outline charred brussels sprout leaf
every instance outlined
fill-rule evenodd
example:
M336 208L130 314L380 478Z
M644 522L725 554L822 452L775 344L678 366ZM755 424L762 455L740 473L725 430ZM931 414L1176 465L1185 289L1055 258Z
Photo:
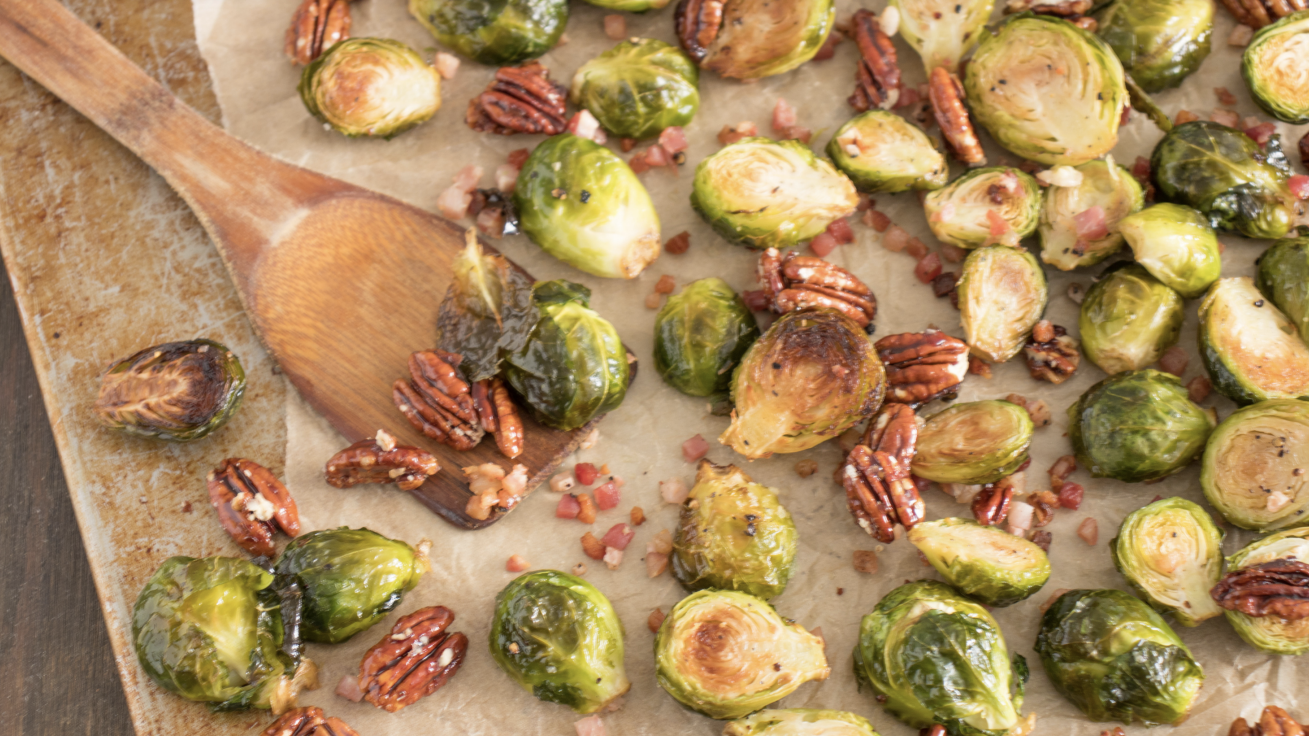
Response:
M1047 302L1047 282L1039 263L1030 253L1020 248L996 245L983 247L971 252L965 260L957 287L958 301L965 338L973 354L989 362L997 363L1007 361L1019 352L1032 329L1040 319Z
M1249 644L1266 653L1290 656L1300 655L1309 652L1309 617L1292 620L1273 615L1254 617L1241 612L1224 611L1234 630ZM1253 542L1228 558L1228 573L1281 560L1292 560L1303 562L1309 559L1309 527L1284 530Z
M1083 351L1089 359L1107 373L1112 374L1143 368L1156 362L1166 349L1177 343L1185 317L1184 301L1178 293L1158 280L1139 264L1123 262L1112 265L1088 291L1080 308L1079 325Z
M107 427L135 435L173 441L189 441L199 439L218 429L236 412L243 395L246 381L243 369L236 355L222 344L210 340L201 340L167 343L145 349L113 365L104 375L95 407L98 418Z
M760 334L756 320L741 297L721 279L712 277L692 282L677 295L671 296L655 317L654 368L671 386L690 396L726 398L730 389L733 370Z
M722 22L715 38L705 51L700 63L701 68L713 71L724 77L734 79L755 79L784 73L798 67L813 58L826 40L834 25L835 11L833 0L793 0L781 3L770 0L727 0L722 6L721 14Z
M438 321L438 348L463 356L459 368L469 381L477 381L493 377L499 373L503 356L523 348L538 318L538 311L533 298L533 280L500 254L485 254L472 229L466 234L467 246L454 265L454 278L440 307Z
M533 150L518 177L514 200L523 232L547 253L591 275L614 278L634 278L660 255L660 223L649 194L630 167L612 151L588 139L565 133L546 139Z
M1255 100L1266 112L1284 122L1298 124L1309 122L1309 80L1303 71L1309 66L1309 11L1301 10L1259 30L1245 50L1242 65L1242 73Z
M1285 183L1291 170L1276 135L1268 142L1266 151L1240 131L1207 121L1193 121L1175 127L1157 145L1152 155L1151 166L1160 200L1189 205L1204 214L1213 228L1238 232L1252 238L1279 238L1289 231L1301 207Z
M1309 402L1277 398L1244 407L1223 420L1214 431L1206 447L1202 461L1201 484L1207 501L1231 523L1243 528L1259 531L1270 531L1309 524L1309 476L1302 470L1309 466Z
M692 60L680 49L658 40L634 38L623 42L584 64L573 77L570 95L573 104L589 110L606 130L620 137L640 139L658 135L664 128L687 125L693 118L700 103L698 88L699 71Z
M839 128L826 149L834 164L849 177L858 190L866 192L895 192L936 189L947 183L948 167L943 154L923 131L900 116L886 110L870 110L852 119Z
M312 115L348 137L376 137L388 139L430 119L440 107L440 74L415 51L401 42L377 38L351 38L335 44L304 69L299 87L302 100Z
M1009 18L995 31L985 33L967 68L964 83L968 104L975 117L1003 147L1023 157L1046 164L1077 165L1102 156L1116 145L1122 110L1127 101L1123 67L1111 49L1098 38L1061 18L1023 13Z
M511 65L541 56L557 44L564 31L569 13L567 0L408 0L409 11L440 43L477 62L492 65Z
M1184 78L1196 70L1209 53L1215 5L1209 0L1116 0L1100 15L1098 35L1112 48L1127 72L1147 92L1155 92L1179 85Z
M855 677L872 688L890 714L916 729L941 723L952 736L1003 736L1021 723L1019 714L1028 669L1021 656L1015 656L1012 665L997 621L980 605L964 598L944 583L923 580L900 586L883 598L870 614L863 617L854 656Z
M929 71L942 65L952 72L956 72L960 62L977 43L994 7L994 0L969 0L965 3L958 0L890 0L890 4L900 11L899 32L922 58L925 68Z
M766 709L728 724L723 732L723 736L878 736L871 723L866 719L856 714L842 711L811 709Z
M760 709L788 695L810 680L825 680L830 673L824 652L824 640L778 615L771 605L752 595L736 591L702 590L688 596L674 606L655 636L656 675L661 687L684 706L715 719L736 719Z
M1211 415L1191 401L1179 378L1159 371L1147 369L1116 374L1092 386L1069 409L1069 436L1078 460L1095 477L1110 477L1126 482L1141 482L1165 477L1179 471L1200 455L1214 425Z
M1134 254L1135 260L1155 277L1187 299L1198 298L1219 278L1221 269L1219 245L1216 235L1199 212L1181 205L1164 203L1155 205L1123 219L1118 227Z
M1111 159L1088 162L1075 167L1082 175L1081 184L1070 187L1051 187L1046 193L1038 226L1042 249L1041 261L1065 271L1098 263L1121 249L1124 240L1117 225L1123 218L1141 209L1144 199L1142 186L1126 169L1113 163ZM1086 224L1093 216L1096 207L1103 218L1103 229L1094 228L1094 223Z
M956 404L928 418L919 431L912 470L919 477L941 483L979 484L993 482L1016 471L1027 459L1034 428L1030 415L1024 408L1006 401L987 400Z
M993 167L970 170L945 187L927 194L923 201L924 211L933 234L942 241L962 248L971 249L998 242L1012 245L1036 231L1042 210L1043 192L1037 181L1030 175L1018 169L1009 167ZM998 214L1006 227L1003 235L993 235L998 226L992 220Z
M1187 715L1204 680L1203 670L1180 639L1155 611L1135 597L1117 590L1073 590L1059 597L1044 614L1035 647L1046 672L1058 691L1093 721L1117 720L1127 725L1137 720L1148 725L1181 722Z
M731 144L705 159L697 166L691 198L692 207L721 235L731 241L757 249L789 247L817 236L833 221L853 213L858 203L858 195L851 181L799 141L776 141L753 136Z
M1154 502L1127 515L1110 547L1115 565L1134 587L1143 593L1150 605L1162 613L1171 613L1180 625L1191 627L1223 613L1208 593L1222 575L1223 556L1221 547L1224 535L1206 511L1197 504L1183 498L1169 498Z
M749 459L767 458L773 453L800 452L840 434L878 409L884 399L886 388L885 370L870 340L861 328L847 317L833 310L791 312L781 316L747 352L733 375L732 398L735 405L730 426L718 440Z
M1309 349L1299 336L1295 325L1269 300L1260 293L1248 276L1217 280L1200 305L1200 346L1201 356L1216 390L1240 404L1279 398L1309 398Z
M515 579L498 594L488 640L493 659L506 674L539 699L568 706L578 713L594 713L631 689L624 667L624 627L607 597L584 579L562 572L547 570L527 573Z
M682 507L669 563L673 575L689 592L709 588L743 591L767 600L782 594L792 574L797 548L797 532L791 515L781 503L775 490L754 482L736 466L717 466L703 459L699 465L696 483Z
M1309 341L1309 239L1298 238L1278 241L1259 258L1256 282L1258 289L1296 325L1303 340Z
M370 530L342 528L314 531L292 539L276 562L276 575L297 582L303 592L302 631L305 640L326 643L339 643L372 626L398 605L407 591L413 588L429 567L426 555L402 541L389 539Z
M1009 606L1035 594L1048 580L1051 570L1047 555L1040 547L1028 540L992 526L984 526L972 520L959 518L948 518L921 523L909 530L907 537L949 584L974 599L993 607Z

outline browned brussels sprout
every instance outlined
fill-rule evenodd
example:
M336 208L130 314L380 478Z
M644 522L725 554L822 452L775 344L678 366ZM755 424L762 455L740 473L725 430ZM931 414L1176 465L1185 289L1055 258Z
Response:
M113 365L103 377L95 411L103 425L135 435L177 441L190 441L204 437L220 427L234 414L240 403L245 387L245 375L237 356L222 344L206 339L167 343L145 349Z

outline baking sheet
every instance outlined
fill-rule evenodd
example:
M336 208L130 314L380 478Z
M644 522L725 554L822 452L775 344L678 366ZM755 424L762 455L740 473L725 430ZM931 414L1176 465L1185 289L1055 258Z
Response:
M858 693L850 665L860 620L886 592L907 580L935 576L905 540L883 548L856 527L831 476L841 458L834 441L804 453L748 463L714 441L728 420L709 415L703 401L683 396L661 383L651 366L653 312L642 305L660 275L672 274L680 286L699 277L720 276L739 290L753 289L756 253L725 243L688 206L692 166L719 147L715 135L722 126L750 119L767 135L774 100L783 96L800 110L800 123L815 130L816 147L854 113L844 100L852 90L856 49L845 41L831 61L810 63L791 73L746 85L703 75L701 112L688 128L688 164L677 177L661 170L642 175L661 215L664 238L689 229L692 249L683 256L664 255L634 282L594 279L546 256L522 236L505 238L496 245L541 279L569 278L594 290L593 306L612 321L644 366L625 403L602 423L600 442L576 459L606 464L626 480L621 507L601 513L593 529L598 536L640 504L648 516L616 572L583 556L578 540L587 527L552 516L557 496L542 488L498 525L473 533L446 525L402 492L380 486L338 491L322 482L322 463L346 442L292 393L288 399L287 480L300 505L305 529L364 525L393 537L433 540L433 569L386 622L341 646L309 648L322 670L324 688L305 697L370 736L442 732L474 734L570 734L577 716L564 707L537 701L495 668L485 646L494 596L515 575L503 569L510 554L522 554L534 569L588 565L587 578L610 597L627 627L627 668L633 684L621 710L604 716L611 734L717 733L723 725L683 709L656 685L647 616L656 606L666 611L682 597L671 576L648 580L641 558L650 537L675 523L677 509L660 504L657 481L678 476L691 484L695 469L681 458L680 443L698 432L711 440L710 460L742 464L755 479L778 489L797 520L801 543L796 576L775 604L781 614L822 630L833 675L825 682L807 684L774 707L820 707L854 711L869 718L885 736L917 733L882 712L869 693ZM389 142L345 139L310 118L295 92L299 72L282 55L282 34L297 0L195 0L197 38L208 61L227 129L272 154L430 209L460 167L474 163L485 168L484 187L509 151L539 143L539 137L474 134L462 121L468 100L487 86L494 70L468 62L442 87L443 107L434 120ZM1132 485L1074 475L1088 490L1080 511L1060 510L1051 526L1053 576L1044 591L1016 606L994 611L1011 649L1027 656L1034 668L1024 712L1038 713L1037 734L1095 735L1104 727L1090 722L1054 692L1032 651L1042 603L1060 587L1125 587L1105 548L1124 516L1159 495L1201 499L1196 467L1161 483ZM398 615L434 603L449 606L473 642L464 668L444 689L395 715L333 696L332 688ZM1173 732L1184 735L1223 733L1236 716L1254 717L1267 701L1309 718L1304 688L1309 659L1266 656L1243 644L1222 618L1193 629L1177 629L1208 673L1190 720ZM960 335L958 313L912 277L913 259L883 250L871 229L856 225L857 242L838 249L829 259L851 269L873 288L879 300L878 336L935 326ZM1011 392L1048 401L1055 423L1037 432L1028 489L1045 487L1045 470L1068 449L1065 411L1078 395L1105 375L1089 362L1063 387L1035 381L1019 360L996 368L992 380L969 376L959 399L1000 398ZM1224 43L1233 22L1219 11L1213 53L1183 89L1157 96L1166 111L1215 109L1214 87L1225 86L1239 97L1242 116L1257 113L1238 76L1240 52ZM541 59L565 86L579 65L613 44L600 31L605 11L575 2L565 43ZM354 36L392 36L430 55L436 44L398 0L354 2ZM1048 318L1074 328L1078 307L1064 295L1070 282L1089 284L1094 271L1069 274L1051 270ZM877 196L878 207L910 232L933 244L916 196ZM1142 115L1133 115L1113 156L1125 164L1148 152L1161 134ZM1224 276L1249 274L1264 245L1225 235ZM671 7L642 16L627 15L629 34L674 42ZM969 516L969 510L935 489L926 494L928 517ZM1192 358L1185 380L1203 372L1195 348L1196 302L1190 302L1183 343ZM857 549L878 550L881 568L874 576L853 571L850 554ZM916 53L895 39L908 84L921 83L924 74ZM1074 529L1087 515L1098 520L1101 541L1091 550ZM804 457L818 461L819 473L801 480L792 467ZM1254 537L1234 530L1225 546L1229 553ZM1225 416L1234 406L1216 396L1206 401ZM991 163L1018 163L991 146ZM847 17L857 6L838 2L838 18Z

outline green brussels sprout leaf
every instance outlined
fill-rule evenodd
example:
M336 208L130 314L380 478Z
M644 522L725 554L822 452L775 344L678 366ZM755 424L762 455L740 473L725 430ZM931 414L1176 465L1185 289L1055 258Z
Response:
M1309 239L1304 238L1282 239L1270 247L1259 259L1256 280L1257 288L1297 326L1302 339L1309 342Z

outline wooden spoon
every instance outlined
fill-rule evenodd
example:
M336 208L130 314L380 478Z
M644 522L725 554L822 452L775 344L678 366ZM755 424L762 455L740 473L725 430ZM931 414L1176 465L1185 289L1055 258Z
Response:
M529 491L544 479L573 451L594 423L569 433L550 429L525 416L525 451L512 462L500 454L489 437L473 450L462 453L428 439L412 428L392 403L391 384L406 376L409 353L434 346L436 312L452 278L452 262L464 246L462 227L398 200L278 160L231 136L185 105L55 0L0 0L0 54L154 167L190 206L218 249L257 334L300 394L352 443L385 428L405 444L426 448L439 458L443 470L411 493L447 521L469 529L493 524L503 513L478 521L464 514L470 494L461 467L491 462L507 468L518 462L529 468Z

